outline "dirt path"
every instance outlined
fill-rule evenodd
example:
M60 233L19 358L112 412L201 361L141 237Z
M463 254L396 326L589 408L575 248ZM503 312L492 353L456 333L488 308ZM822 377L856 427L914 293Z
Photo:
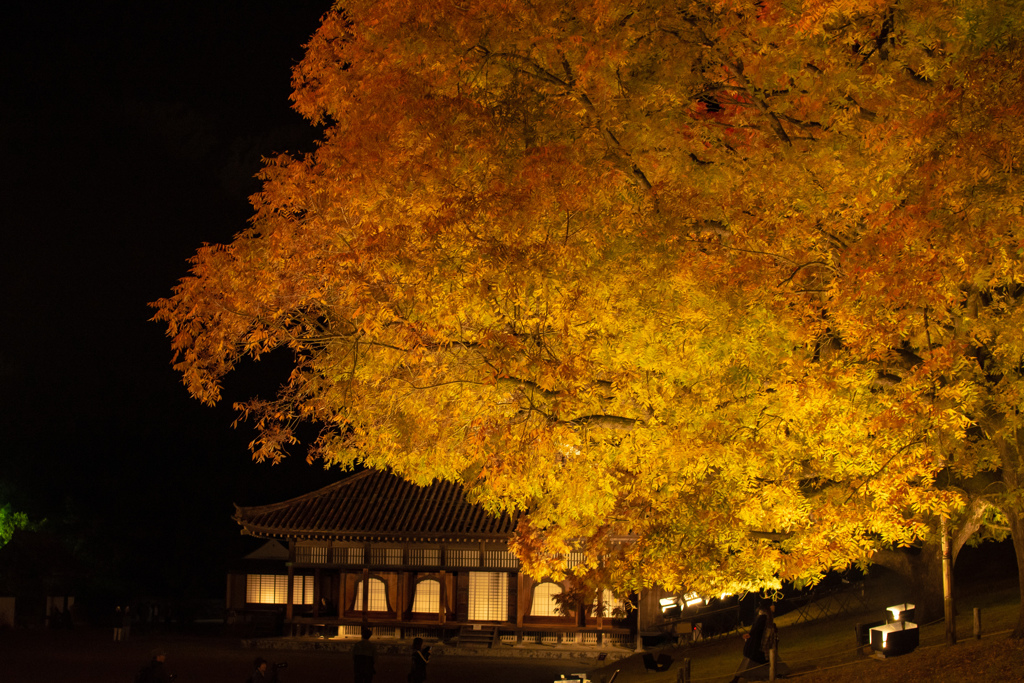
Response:
M173 636L168 637L146 636L114 643L108 630L81 629L73 631L0 631L0 682L12 683L131 683L138 669L148 661L153 647L166 648L168 670L177 674L176 683L242 683L248 675L254 658L260 655L271 661L287 661L288 667L281 670L281 683L344 683L353 679L351 657L346 653L294 651L262 651L241 649L236 640ZM434 683L549 683L564 674L586 670L593 667L565 660L472 658L439 656L430 663L428 679ZM404 683L409 666L408 657L389 656L380 658L374 683Z

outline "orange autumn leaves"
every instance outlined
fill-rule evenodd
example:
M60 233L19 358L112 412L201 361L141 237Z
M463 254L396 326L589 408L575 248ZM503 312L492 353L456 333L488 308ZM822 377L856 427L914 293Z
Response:
M329 463L389 468L417 482L450 478L488 508L527 510L515 543L529 570L555 573L567 548L583 548L608 580L623 588L659 583L712 592L761 587L864 559L877 543L907 543L926 531L929 518L955 510L958 496L933 482L986 407L983 393L1008 389L1018 337L1003 329L1017 318L1016 294L985 295L1019 283L1019 117L1000 115L998 135L978 124L1018 107L1018 51L1004 48L999 65L987 63L989 36L977 28L988 4L718 3L601 2L432 4L394 0L349 3L327 17L294 73L295 107L326 130L316 151L268 161L251 226L228 245L201 249L173 295L156 303L158 320L168 323L178 367L196 397L216 401L221 380L242 357L290 347L296 367L278 395L245 406L264 435L256 455L279 458L301 421L322 427L309 452ZM978 374L970 354L984 338L1004 364L1000 384ZM956 461L964 472L994 464L982 448Z

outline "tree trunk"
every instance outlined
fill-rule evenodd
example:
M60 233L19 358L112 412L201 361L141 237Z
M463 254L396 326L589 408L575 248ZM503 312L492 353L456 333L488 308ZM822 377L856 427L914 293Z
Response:
M996 439L1002 464L1001 477L1006 487L1006 495L1000 507L1009 524L1017 563L1019 586L1021 597L1017 623L1010 637L1016 639L1024 639L1024 521L1017 498L1020 482L1018 467L1020 460L1019 454L1020 442L1024 434L1018 433L1012 444L1007 438Z
M912 550L882 550L875 553L871 561L897 573L908 586L909 594L907 601L915 605L915 621L920 624L928 623L942 618L944 613L944 601L941 545L936 542L925 542L918 553Z
M955 645L957 641L953 584L953 559L951 550L950 527L948 518L943 516L941 522L941 556L944 602L944 615L946 639L946 645Z
M923 543L919 553L909 550L882 550L875 553L871 561L897 573L910 587L910 597L908 601L916 605L915 620L922 625L945 617L945 598L941 544L937 541ZM981 495L972 495L965 511L952 528L950 536L950 550L953 567L959 553L966 543L980 528L984 512L992 503ZM955 588L950 591L955 597Z
M1018 621L1010 637L1016 639L1024 639L1024 520L1016 509L1008 505L1003 507L1003 511L1009 523L1017 563L1018 577L1021 595L1021 604L1018 614Z

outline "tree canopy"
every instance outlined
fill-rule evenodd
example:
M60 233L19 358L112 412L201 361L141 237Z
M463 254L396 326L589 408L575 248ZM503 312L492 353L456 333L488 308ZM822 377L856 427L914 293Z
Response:
M24 529L30 529L34 526L29 520L27 514L20 512L14 510L10 504L4 504L0 506L0 547L2 547L10 541L16 531Z
M950 515L964 503L956 488L935 485L940 474L998 470L1005 485L995 492L1022 547L1019 440L1024 321L1021 257L1022 9L1018 1L665 2L580 0L433 3L353 0L327 14L293 73L294 107L324 132L316 151L268 158L251 225L227 245L204 246L171 297L155 302L189 391L206 402L219 400L222 380L243 359L287 348L295 367L275 397L256 397L239 407L259 428L255 457L280 458L304 421L322 429L308 453L333 465L389 468L417 483L449 478L488 508L526 511L514 542L529 572L560 572L568 548L586 550L588 563L575 571L597 572L620 588L659 584L711 593L767 587L866 559L879 546L914 542L935 516Z

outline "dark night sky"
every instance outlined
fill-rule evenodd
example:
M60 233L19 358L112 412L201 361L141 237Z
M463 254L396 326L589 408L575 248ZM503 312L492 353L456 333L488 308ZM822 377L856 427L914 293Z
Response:
M261 154L312 149L317 131L289 108L290 71L330 0L113 1L93 3L22 3L5 11L0 64L0 168L3 287L0 348L0 494L36 519L44 517L87 530L95 551L114 554L130 575L132 591L220 592L224 587L219 565L241 546L231 503L262 504L283 499L331 482L341 475L306 465L301 457L278 467L253 464L247 449L251 428L232 429L230 404L211 409L191 399L170 367L170 348L162 326L151 322L147 303L165 295L187 270L187 258L204 242L226 242L247 223ZM211 558L211 572L180 578L179 568L201 566L202 555ZM258 381L256 372L227 387L237 397ZM172 580L145 580L155 572Z

